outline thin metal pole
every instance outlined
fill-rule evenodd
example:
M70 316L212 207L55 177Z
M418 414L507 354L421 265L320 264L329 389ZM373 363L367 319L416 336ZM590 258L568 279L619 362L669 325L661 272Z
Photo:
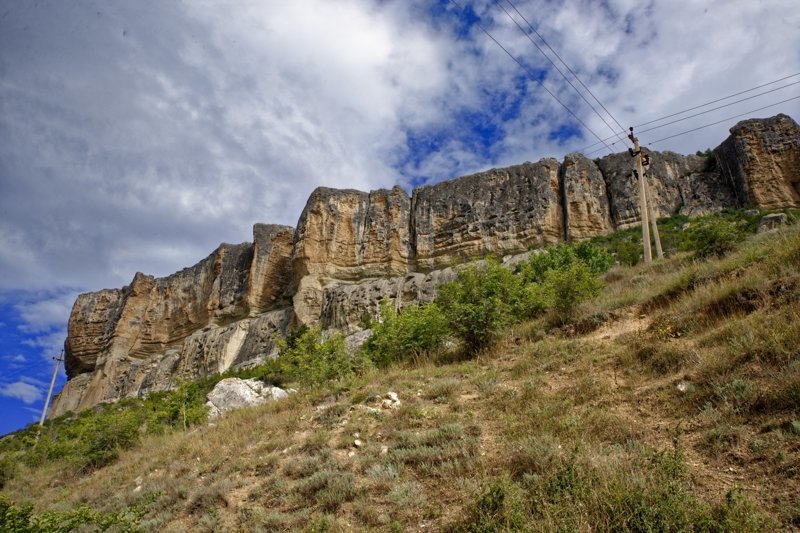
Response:
M42 413L39 424L39 428L37 432L37 442L38 440L39 434L44 424L46 417L48 408L60 365L63 358L63 349L60 354L56 359L56 365L52 377L49 389L44 407Z

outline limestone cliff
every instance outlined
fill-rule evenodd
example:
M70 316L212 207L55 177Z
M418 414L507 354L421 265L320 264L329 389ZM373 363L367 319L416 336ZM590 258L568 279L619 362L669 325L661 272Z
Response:
M453 265L492 254L505 256L564 240L581 240L639 224L638 187L629 153L619 153L593 161L579 154L568 154L562 163L552 159L492 170L415 189L410 196L400 188L368 192L319 188L312 193L296 227L255 224L252 243L224 244L196 265L161 279L137 273L129 286L79 295L70 316L66 344L66 367L69 380L52 405L53 416L99 403L171 388L176 381L258 363L276 354L276 339L297 325L313 323L351 333L361 330L365 317L376 316L380 299L389 298L398 306L434 300L437 286L454 278ZM650 194L658 217L680 213L695 215L730 207L749 205L768 208L800 207L800 128L790 117L779 115L773 118L743 121L732 128L730 137L714 150L712 158L648 150Z
M742 205L754 205L769 209L800 206L800 131L800 126L791 118L782 114L771 118L747 120L739 123L731 130L731 136L714 151L721 168L723 178L732 184L735 189L738 203Z
M498 169L415 189L412 198L412 218L414 261L415 269L422 271L440 268L490 253L503 254L518 252L560 241L563 235L561 206L558 181L559 165L556 159L544 159L536 163L528 163L503 169Z

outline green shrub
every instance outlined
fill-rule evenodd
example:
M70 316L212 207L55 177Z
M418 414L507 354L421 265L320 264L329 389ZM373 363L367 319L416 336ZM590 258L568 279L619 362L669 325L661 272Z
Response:
M425 353L434 351L440 348L448 337L450 329L446 318L437 304L417 305L407 307L399 314L388 301L384 300L381 304L381 321L373 325L373 332L364 344L364 349L371 360L379 366L386 366L395 362L414 358Z
M462 339L470 352L474 353L492 343L503 329L515 321L521 312L523 295L520 279L508 270L502 267L496 259L490 258L484 266L471 265L460 271L455 281L440 286L437 302L455 335Z
M589 241L584 241L573 245L561 244L551 246L540 252L531 254L530 258L519 267L519 272L524 282L529 283L540 283L544 281L548 271L554 270L559 271L566 271L573 265L577 263L584 263L592 273L596 275L606 272L614 263L613 256L605 249Z
M111 529L117 531L139 531L143 529L137 525L137 520L142 517L152 499L144 501L144 505L118 513L105 514L95 511L84 505L65 511L47 511L35 517L32 513L32 505L28 503L17 505L10 501L4 496L0 495L0 531L18 533L29 533L49 531L59 532L82 531L105 531Z
M571 318L578 304L593 297L597 296L602 288L602 284L595 276L587 265L582 262L576 262L567 268L559 270L549 270L545 275L542 285L548 308L552 309L555 320L560 323L565 323Z
M317 326L306 330L293 338L291 346L287 341L280 341L281 354L267 366L267 372L277 372L299 382L311 384L353 375L368 366L368 360L360 354L352 356L347 353L344 338L341 334L334 334L326 339L322 339L321 329Z
M734 249L736 244L744 235L739 231L734 224L723 219L713 218L700 225L696 226L690 233L690 246L695 252L695 256L699 258L705 258L714 256L718 257L722 257Z

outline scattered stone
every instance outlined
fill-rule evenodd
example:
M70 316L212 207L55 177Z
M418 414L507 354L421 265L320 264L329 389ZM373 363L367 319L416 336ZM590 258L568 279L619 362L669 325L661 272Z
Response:
M355 456L355 452L351 450L352 451L349 451L347 455L349 456L347 457L353 457Z
M687 223L689 222L685 223L681 226L681 230L684 231L688 230L691 226L691 223Z
M395 409L400 407L401 403L397 394L397 393L389 391L385 396L385 399L382 400L381 405L384 409Z
M208 401L206 404L209 408L209 418L213 419L230 410L264 404L270 401L281 399L288 396L287 391L273 386L268 385L257 379L226 378L220 381L207 396Z
M743 211L743 215L747 217L754 217L760 215L760 211L757 209L750 209Z
M772 213L774 214L765 215L759 223L757 233L764 233L787 224L787 217L785 213Z
M359 439L355 439L354 441L354 445L356 448L360 448L363 446L363 442Z
M382 447L381 445L380 454L383 455L387 455L389 450L389 449L387 445L383 445Z
M680 381L676 386L679 392L683 393L687 393L691 392L694 388L692 384L690 382L683 380L685 381Z

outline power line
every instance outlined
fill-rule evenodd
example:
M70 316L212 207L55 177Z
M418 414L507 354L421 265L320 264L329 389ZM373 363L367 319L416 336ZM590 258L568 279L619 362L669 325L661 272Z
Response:
M619 134L597 110L592 104L557 65L531 37L529 33L519 24L504 6L500 4L498 0L493 1L507 16L550 63L562 77L575 91L592 110L617 137L619 139L624 141L624 137ZM580 83L580 79L577 76L564 61L549 45L546 41L521 14L510 0L505 0L528 25L540 38L572 74Z
M650 145L680 136L712 126L720 124L736 118L752 114L753 113L791 101L800 99L800 95L790 98L756 109L726 118L716 122L711 123L679 133L648 143Z
M742 91L714 100L692 107L683 110L678 112L663 116L635 126L637 128L644 126L691 111L738 96L769 85L800 75L800 73L796 73L773 81Z
M615 117L596 96L591 90L569 66L558 53L555 49L553 49L547 41L533 26L527 19L517 8L511 0L506 0L508 3L514 10L526 23L535 34L542 40L545 45L561 62L566 68L576 79L580 84L612 119L623 132L626 130ZM623 143L625 138L628 138L623 136Z
M721 109L746 101L787 88L788 87L800 84L800 80L790 84L767 91L720 106L716 107L678 119L640 131L643 133L648 132L692 118L699 116Z
M593 135L611 151L613 151L599 135L598 135L587 125L565 104L537 78L531 70L505 48L480 22L476 21L475 24L496 44L527 73L529 77L541 87L573 117L587 130ZM459 8L463 13L466 10L455 0L447 0L452 4Z
M657 118L636 126L636 128L654 123L675 116L719 102L777 83L800 75L800 73L795 73L748 89L692 107L667 115ZM599 144L599 142L595 142L577 151L583 152ZM603 140L608 141L614 137L608 137ZM793 85L795 83L784 86L785 87ZM598 149L590 153L593 153L600 150ZM767 94L766 92L761 94Z

